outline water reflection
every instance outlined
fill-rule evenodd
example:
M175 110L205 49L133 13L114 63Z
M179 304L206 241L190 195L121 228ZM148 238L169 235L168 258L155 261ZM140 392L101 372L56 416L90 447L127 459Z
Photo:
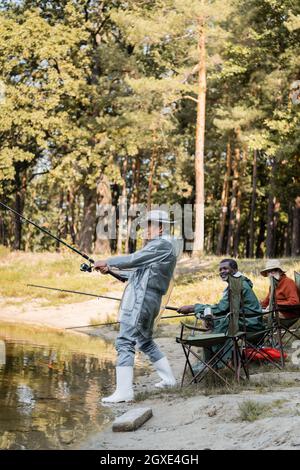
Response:
M101 350L98 357L69 351L65 353L54 348L33 346L10 341L5 342L1 339L0 370L0 449L61 449L70 447L76 442L84 438L90 432L97 432L107 423L110 417L110 410L100 406L100 397L112 388L113 372L114 364L106 357L114 355L109 353L109 346L105 346L105 357L101 357Z

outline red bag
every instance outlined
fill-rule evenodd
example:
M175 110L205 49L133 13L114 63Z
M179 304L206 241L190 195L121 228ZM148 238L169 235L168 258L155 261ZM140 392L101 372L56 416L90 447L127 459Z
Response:
M266 360L269 358L275 361L281 359L281 354L280 350L275 348L269 347L263 347L256 350L253 348L248 347L250 348L245 348L244 353L246 358L248 359L260 361L262 360ZM288 355L284 352L283 354L285 359L286 359Z

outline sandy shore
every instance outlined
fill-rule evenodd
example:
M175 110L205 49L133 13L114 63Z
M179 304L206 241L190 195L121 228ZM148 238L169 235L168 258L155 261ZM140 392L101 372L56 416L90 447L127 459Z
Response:
M300 372L288 373L281 373L282 384L273 377L272 386L239 391L239 393L207 395L199 387L189 388L188 393L179 389L172 392L157 392L154 385L157 380L156 374L148 363L147 373L135 381L135 392L140 401L111 406L113 416L119 416L133 407L152 407L153 417L135 432L113 433L110 423L103 433L93 435L75 447L82 449L114 450L135 449L155 449L159 450L178 449L192 450L197 449L300 449ZM90 320L97 318L101 322L117 308L113 301L91 301L48 308L34 303L18 308L0 304L0 320L21 323L28 323L59 328L89 324ZM179 383L185 361L181 348L175 341L175 337L179 332L179 326L161 324L157 341L168 357L173 368L176 377ZM266 406L266 412L254 422L241 421L240 405L249 399ZM83 329L85 333L99 336L112 341L118 333L110 327ZM263 381L270 374L261 374ZM139 359L144 360L139 353Z
M135 403L114 405L111 407L115 416L119 416L134 407L152 407L153 417L139 429L134 432L114 433L110 424L103 433L92 436L80 445L80 449L116 450L131 449L177 450L214 449L300 449L300 372L280 372L280 380L273 370L269 373L256 374L257 389L243 390L238 393L219 395L204 395L200 388L189 389L187 395L178 390L172 393L165 392L157 393L153 384L157 381L156 373L152 371L147 375L139 378L139 382L134 385L136 393L147 391L149 395L146 399ZM165 327L157 341L167 355L174 370L176 377L180 381L184 363L181 347L170 336L171 332ZM240 405L250 399L266 407L266 413L259 419L253 422L241 421Z
M44 307L40 300L35 302L22 302L20 298L20 306L9 305L9 299L0 299L0 319L5 321L28 324L32 324L49 327L58 328L64 328L77 327L83 325L90 325L92 320L96 320L100 323L106 321L108 317L117 316L118 303L114 301L105 299L98 299L70 304L63 304L58 306ZM120 292L111 292L106 295L111 296L120 297Z

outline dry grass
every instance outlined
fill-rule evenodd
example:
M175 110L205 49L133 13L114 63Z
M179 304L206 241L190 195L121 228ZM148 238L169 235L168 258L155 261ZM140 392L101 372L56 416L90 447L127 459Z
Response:
M219 277L218 272L218 267L221 257L206 257L199 261L199 265L189 269L190 260L184 260L179 265L177 269L177 276L174 288L168 303L171 305L179 306L196 303L211 304L219 300L226 285ZM244 274L251 279L254 285L254 290L259 299L263 299L266 295L268 291L269 285L268 279L261 276L259 271L265 266L265 261L261 259L238 259L239 270ZM287 270L287 275L294 279L294 271L300 271L300 258L296 259L282 259L282 264Z
M74 290L102 295L111 290L117 289L120 287L119 283L109 276L103 276L97 273L84 273L80 271L81 258L68 253L34 253L10 252L2 247L0 251L0 295L7 305L17 305L23 302L30 301L36 299L46 306L87 301L90 297L61 292L49 291L26 286L29 284L35 284L70 290Z
M36 299L46 306L86 301L89 297L73 294L42 290L27 287L27 283L46 285L53 287L95 293L100 295L112 290L122 290L124 286L110 276L104 276L97 273L83 273L78 270L83 259L66 251L59 253L35 253L11 252L0 245L0 294L7 303L12 305ZM169 305L178 306L194 303L215 303L221 296L225 286L218 276L218 267L221 257L204 257L199 261L184 257L178 265L175 285L168 303ZM259 273L264 265L264 260L242 259L239 262L239 269L253 281L256 294L260 299L264 297L268 290L268 280L262 277ZM300 259L283 259L283 266L287 268L289 277L293 277L293 270L300 271ZM173 312L164 311L164 315L168 315ZM174 323L173 319L165 322Z
M241 421L245 421L252 422L262 418L270 410L270 406L262 403L251 400L246 400L246 401L240 404L239 407L239 413L240 411L239 420Z
M276 400L269 403L262 403L252 400L247 400L239 405L239 420L244 421L253 422L257 420L262 419L273 414L273 411L277 411L278 409L282 407L286 400Z

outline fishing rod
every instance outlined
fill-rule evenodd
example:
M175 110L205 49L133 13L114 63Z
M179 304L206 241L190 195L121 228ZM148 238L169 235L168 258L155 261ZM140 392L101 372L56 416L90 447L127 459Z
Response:
M45 286L38 285L32 284L27 284L28 287L32 287L50 290L62 292L78 294L92 297L109 299L110 300L120 301L121 300L120 298L107 296L96 294L82 292L78 291L63 289L56 288Z
M74 252L81 256L89 262L89 264L84 263L80 265L80 270L84 272L92 272L92 268L95 262L94 260L84 253L80 251L76 248L70 245L53 234L44 228L27 218L22 215L15 210L0 201L0 205L6 209L10 211L28 223L34 226L49 236L65 246ZM108 274L109 274L118 280L122 282L126 282L127 280L126 278L113 272L112 270L108 269Z
M73 327L69 327L65 328L67 330L83 328L90 328L98 326L106 326L115 325L120 323L120 321L115 321L117 322L102 323L98 324L86 325ZM160 320L169 319L179 318L184 317L191 316L195 316L194 313L189 313L191 314L187 314L173 315L169 316L161 317Z
M28 287L38 288L62 292L78 294L92 297L109 299L110 300L121 301L122 299L116 297L100 295L78 291L63 289L55 288L47 286L38 285L32 284L27 284ZM68 327L64 329L68 330L70 329L89 328L99 326L107 326L119 324L121 322L117 321L115 322L103 323L91 325L84 325L73 327ZM194 312L189 314L184 314L161 317L161 320L166 319L180 318L184 316L194 316ZM168 306L163 307L168 310L178 311L178 307Z
M50 290L61 292L71 293L83 295L98 298L103 298L111 300L119 301L119 303L122 299L120 298L95 294L78 291L62 289L45 286L32 284L27 284L28 287L32 287ZM169 306L165 306L164 308L168 310L177 311L178 309L177 307Z

